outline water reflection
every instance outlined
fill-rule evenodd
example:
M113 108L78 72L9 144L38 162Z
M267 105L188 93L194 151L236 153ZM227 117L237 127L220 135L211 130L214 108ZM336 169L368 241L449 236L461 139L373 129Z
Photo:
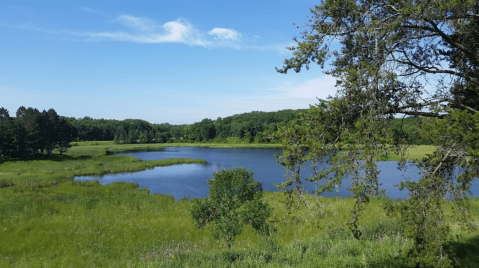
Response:
M224 169L243 167L254 172L254 179L262 183L264 191L279 191L274 185L285 181L285 169L275 161L274 155L283 153L278 149L232 149L188 147L167 147L164 151L156 152L127 153L122 155L130 155L143 160L152 160L174 158L193 158L206 160L208 164L186 164L164 167L159 167L139 172L107 175L100 177L76 177L75 180L91 180L98 179L103 185L119 181L136 183L142 188L148 188L152 194L159 193L172 195L177 200L183 198L203 197L208 195L208 188L207 179L211 179L214 172ZM382 187L386 189L386 194L393 199L408 198L407 190L400 191L394 186L407 179L417 181L420 177L418 170L415 166L411 166L404 170L398 170L396 162L390 161L388 162L377 162L378 168L381 172L378 177ZM322 193L324 197L335 196L347 197L353 195L347 190L351 185L350 179L346 178L337 191ZM319 187L314 183L304 182L305 190L312 191ZM475 181L470 189L476 197L479 193L479 182ZM302 175L308 178L311 174L309 167L305 167Z

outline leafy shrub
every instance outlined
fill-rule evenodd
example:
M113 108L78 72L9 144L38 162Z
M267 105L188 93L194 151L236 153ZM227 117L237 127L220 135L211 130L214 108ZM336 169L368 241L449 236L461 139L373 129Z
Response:
M221 170L213 174L213 179L207 181L210 186L209 191L209 197L204 199L195 199L192 209L190 210L190 214L196 226L200 229L211 222L213 225L212 234L215 239L225 238L229 249L236 236L240 235L244 224L250 224L259 234L269 234L269 229L265 219L270 215L271 211L270 207L261 200L263 192L261 183L257 182L253 179L253 172L242 168L227 170Z

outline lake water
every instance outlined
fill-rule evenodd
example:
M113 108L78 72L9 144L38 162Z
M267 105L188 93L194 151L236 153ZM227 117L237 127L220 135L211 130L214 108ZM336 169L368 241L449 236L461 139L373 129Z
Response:
M282 149L234 149L187 147L166 147L164 151L156 152L144 152L120 154L133 156L142 160L153 160L173 158L183 158L204 159L208 164L186 164L155 168L138 172L107 175L99 177L74 177L77 181L90 180L98 180L102 185L120 181L137 183L140 188L148 188L151 194L161 193L171 195L177 200L184 198L201 198L208 195L208 187L207 180L213 177L212 173L224 169L229 169L239 167L243 167L254 172L254 179L261 182L265 191L279 191L273 184L285 181L285 168L276 162L274 155L281 155ZM405 170L398 170L396 162L392 161L377 162L380 171L379 180L387 195L393 199L407 198L409 193L405 190L401 191L395 185L407 178L414 180L419 180L418 169L412 165ZM343 185L333 192L326 192L320 195L327 197L332 196L348 197L353 194L347 190L351 185L351 181L343 178ZM479 196L479 181L475 180L471 188L474 196ZM309 191L316 190L316 183L304 182L304 188ZM303 176L310 175L309 168L304 168Z

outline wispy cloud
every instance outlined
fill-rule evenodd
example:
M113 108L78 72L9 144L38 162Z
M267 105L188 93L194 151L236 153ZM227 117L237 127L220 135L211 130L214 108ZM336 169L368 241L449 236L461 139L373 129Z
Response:
M105 23L106 26L112 28L111 30L99 31L90 31L86 30L80 31L69 29L58 30L48 29L36 26L21 24L23 25L0 25L4 27L11 27L27 29L54 35L70 36L82 39L86 41L108 41L127 42L147 44L176 43L185 44L191 46L198 46L206 48L230 48L244 50L276 51L280 53L287 53L286 47L291 44L273 45L268 45L251 44L251 42L255 43L259 36L254 36L251 38L244 38L242 34L233 28L215 27L206 32L198 29L186 19L179 19L162 23L146 17L140 17L126 14L122 14L109 20L110 23ZM96 9L82 6L80 9L92 15L102 15L107 18L109 16Z
M233 29L219 28L214 28L207 33L210 35L211 35L215 36L215 40L230 40L237 41L239 40L241 36L237 31Z
M192 26L189 22L182 20L171 21L163 24L159 24L154 21L147 18L142 18L126 15L121 15L113 21L116 22L130 29L129 31L125 30L115 31L89 32L81 32L67 31L72 35L85 38L90 41L100 41L105 40L129 42L150 44L169 43L183 43L192 46L200 46L207 47L212 45L210 40L205 39L199 31Z
M101 14L103 13L98 10L90 7L83 6L80 6L79 8L84 11L91 14Z
M158 30L158 28L162 28L156 22L148 18L134 17L136 16L126 15L120 15L114 20L132 29L144 32L149 32Z
M208 35L200 31L185 19L179 19L161 24L154 20L144 17L138 17L124 14L115 18L112 22L124 27L124 29L114 31L86 32L64 31L78 37L83 37L90 41L101 41L106 40L128 42L151 44L170 43L181 43L193 46L200 46L208 48L217 47L236 47L242 42L241 38L241 34L233 29L223 28L214 28L208 32Z

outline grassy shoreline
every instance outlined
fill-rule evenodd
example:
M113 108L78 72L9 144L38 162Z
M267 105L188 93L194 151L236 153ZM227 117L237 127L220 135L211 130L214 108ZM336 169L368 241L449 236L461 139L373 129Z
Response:
M75 176L98 176L109 174L140 171L157 167L181 164L206 163L203 159L191 159L183 158L145 161L129 156L118 156L113 154L134 151L157 151L165 148L147 145L116 145L112 143L89 142L79 145L73 146L68 152L61 156L55 151L52 158L43 160L39 159L30 161L8 161L0 164L0 183L3 187L17 185L41 185L53 182L55 183L72 180Z
M205 161L200 159L176 159L148 161L142 161L130 156L119 156L114 154L129 152L158 151L164 150L167 147L192 147L225 148L278 149L282 148L280 144L235 144L201 143L180 143L158 144L116 144L112 141L95 141L91 142L76 142L72 143L72 148L62 156L54 153L51 159L27 161L9 161L0 163L0 188L10 186L14 184L26 184L45 183L49 181L58 181L69 180L76 176L99 176L107 174L141 171L159 166L194 163L205 163ZM411 148L408 153L411 159L419 159L434 151L435 147L422 145L417 147ZM385 161L396 161L400 159L394 154L390 154Z
M269 222L277 231L268 238L257 236L251 227L245 227L243 234L239 236L232 250L225 250L224 240L214 241L208 228L201 230L195 228L188 213L193 201L189 199L175 201L172 196L160 194L151 195L147 189L139 189L137 183L117 183L102 185L97 181L73 181L74 176L136 171L163 165L187 163L205 163L200 159L172 159L152 161L142 161L130 156L107 155L107 152L125 152L129 150L161 150L166 145L120 145L109 142L84 142L72 147L65 156L54 155L53 159L29 161L13 161L0 164L0 206L0 267L220 267L230 266L241 267L346 267L405 267L407 260L400 256L411 247L411 242L402 234L397 218L387 217L381 200L372 200L360 221L364 239L360 240L353 239L347 225L354 200L347 198L306 196L307 205L296 204L289 214L284 205L288 202L282 192L265 192L264 199L274 210ZM457 256L463 267L478 267L479 261L479 198L471 200L471 223L478 228L470 234L455 222L448 222L453 231L451 246L460 250ZM246 148L241 145L221 144L218 148ZM453 207L446 204L446 213L453 213Z
M233 148L256 149L281 149L283 148L281 144L260 144L250 143L251 144L244 143L181 143L137 144L116 144L112 141L95 141L91 142L87 141L88 142L73 142L74 147L79 146L95 146L98 148L103 148L114 151L114 153L119 152L152 151L160 151L167 147L191 147L214 148ZM417 160L423 158L428 154L432 154L437 147L432 145L420 145L409 148L407 152L408 156L411 160ZM392 151L384 161L397 161L401 159ZM118 149L108 149L111 147L118 147Z
M8 161L0 164L0 188L10 186L14 184L37 183L45 183L49 181L58 181L69 180L76 176L99 176L108 174L140 171L160 166L195 163L205 163L205 161L200 159L172 159L148 161L142 161L130 156L119 156L114 154L129 152L158 151L164 150L167 147L196 147L219 148L235 148L280 149L281 144L238 144L192 143L148 144L116 144L112 141L94 141L92 142L76 142L72 143L72 148L62 156L54 153L51 159L27 161ZM432 153L435 147L423 145L409 149L409 155L411 159L418 159L424 157L427 153ZM386 160L389 161L395 161L399 160L396 155L390 154Z
M135 148L135 147L140 148L146 147L151 149L167 147L194 147L217 148L248 148L255 149L253 148L263 149L270 148L281 149L283 145L279 144L271 144L249 143L161 143L139 144L116 144L112 141L85 141L83 142L72 142L73 147L80 146L121 146Z

